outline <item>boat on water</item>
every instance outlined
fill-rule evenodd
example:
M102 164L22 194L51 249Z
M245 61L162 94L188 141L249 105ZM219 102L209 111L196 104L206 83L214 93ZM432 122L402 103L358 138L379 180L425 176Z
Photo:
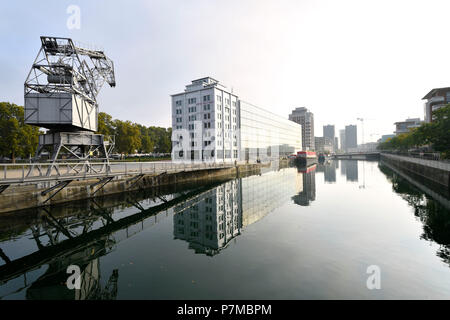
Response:
M322 154L319 154L318 158L318 162L322 164L324 163L326 159L325 155L321 153Z
M311 151L298 151L295 160L296 164L306 166L308 166L312 164L317 163L317 156L315 152Z

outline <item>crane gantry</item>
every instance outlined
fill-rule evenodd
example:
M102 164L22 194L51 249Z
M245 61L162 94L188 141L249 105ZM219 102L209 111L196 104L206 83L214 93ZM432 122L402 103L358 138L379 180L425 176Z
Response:
M24 84L25 114L25 123L45 128L49 130L46 134L40 135L36 158L39 158L44 151L50 152L52 163L59 162L64 155L65 160L75 160L74 171L80 163L89 164L89 159L96 157L109 163L109 155L114 145L112 140L100 134L95 134L98 128L98 104L97 97L105 81L111 87L115 87L116 83L113 63L102 50L93 50L77 45L69 38L41 36L41 47Z

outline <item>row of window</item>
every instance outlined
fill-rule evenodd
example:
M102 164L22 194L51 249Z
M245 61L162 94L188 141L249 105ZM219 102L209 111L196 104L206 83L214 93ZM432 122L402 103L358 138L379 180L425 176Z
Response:
M188 104L195 104L197 101L195 97L193 98L188 98ZM204 96L203 97L203 102L207 102L212 100L211 99L210 95L206 95ZM182 100L178 100L176 101L175 102L176 106L182 106Z

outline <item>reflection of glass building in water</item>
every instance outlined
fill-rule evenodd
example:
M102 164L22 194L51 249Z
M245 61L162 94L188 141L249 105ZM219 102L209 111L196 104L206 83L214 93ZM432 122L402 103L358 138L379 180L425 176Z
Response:
M290 199L292 195L299 192L302 187L302 181L295 169L284 169L277 172L269 172L260 176L253 176L245 178L240 178L223 184L179 205L174 208L174 237L189 242L189 248L195 250L195 252L212 256L218 253L228 245L230 241L240 235L242 229L259 220Z
M325 164L324 176L325 182L330 183L335 183L336 181L336 170L338 166L338 164L337 166L338 161L331 161L331 163L326 165Z
M303 171L298 171L302 173L303 190L292 198L295 203L301 206L309 206L311 202L315 200L316 196L316 188L315 181L316 165L314 165Z
M342 167L345 167L345 172L347 181L358 182L358 161L354 160L347 160L342 163Z

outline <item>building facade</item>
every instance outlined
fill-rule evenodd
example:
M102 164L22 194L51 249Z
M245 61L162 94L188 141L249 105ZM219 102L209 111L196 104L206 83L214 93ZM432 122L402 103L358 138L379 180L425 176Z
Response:
M357 147L357 126L355 125L349 125L345 127L345 150L346 152L350 152L354 151Z
M302 126L302 151L306 151L310 150L311 151L315 150L314 129L314 116L312 112L309 112L307 108L301 107L303 108L295 108L289 116L289 120L296 122Z
M343 129L339 131L340 137L340 150L343 152L345 152L346 148L345 147L345 129Z
M334 138L333 140L327 137L315 137L315 142L316 152L328 153L328 154L333 152Z
M419 127L421 124L421 122L420 118L410 118L403 121L394 123L396 127L395 134L397 136L401 134L408 133L411 129Z
M385 134L387 135L382 135L382 136L378 141L378 143L382 143L387 141L387 140L392 138L395 137L395 134Z
M323 127L323 137L327 137L327 138L331 139L333 146L333 152L337 149L337 145L335 145L335 126L333 125L326 125L324 126Z
M302 146L301 135L301 126L280 116L241 100L223 85L213 78L208 77L192 81L192 84L187 85L183 93L172 95L172 161L195 161L224 162L247 161L264 161L286 156L301 150Z
M445 88L436 88L431 90L427 95L422 98L422 100L427 100L424 106L424 116L425 122L429 123L433 121L433 112L441 108L450 103L450 86Z

